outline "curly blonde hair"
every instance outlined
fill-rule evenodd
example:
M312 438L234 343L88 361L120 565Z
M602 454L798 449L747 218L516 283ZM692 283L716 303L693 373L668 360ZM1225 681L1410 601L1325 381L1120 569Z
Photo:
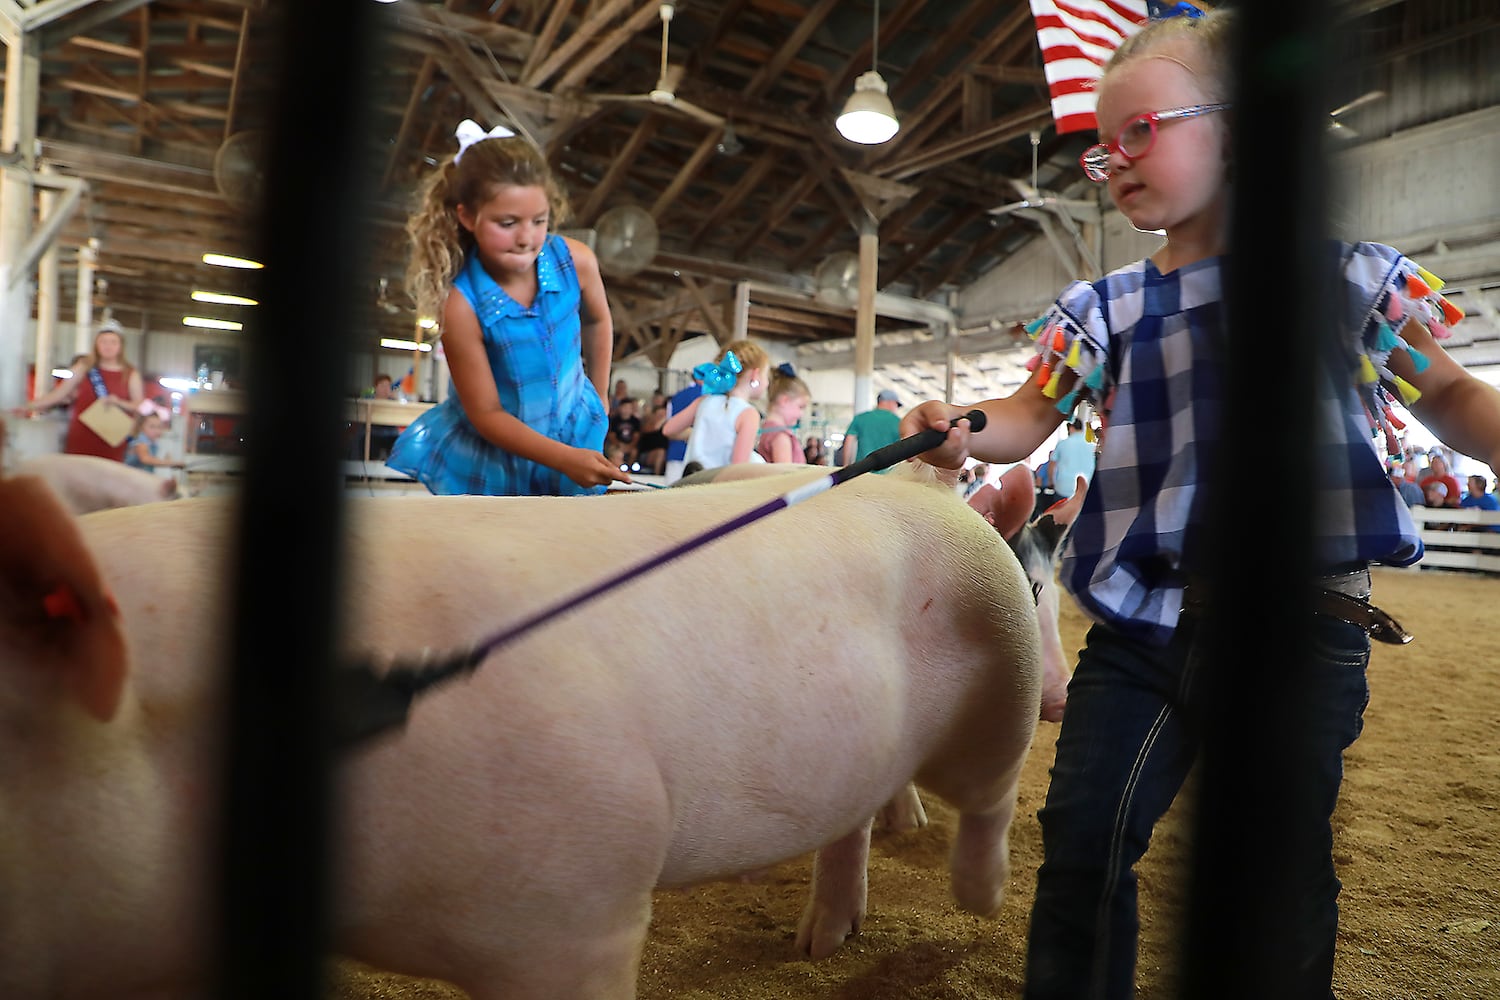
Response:
M725 347L717 357L716 362L721 364L732 350L742 367L741 375L753 369L761 369L764 376L770 362L769 354L761 345L751 340L746 339L732 342Z
M1126 39L1114 52L1106 64L1100 82L1101 87L1113 70L1136 58L1159 54L1166 50L1201 82L1208 102L1229 102L1233 86L1233 39L1237 21L1231 9L1214 10L1201 5L1205 12L1201 17L1176 16L1147 22L1140 30Z
M549 227L565 222L569 208L565 192L553 175L544 155L524 137L496 137L479 141L441 164L423 184L418 194L416 209L405 224L412 245L405 286L420 315L441 319L443 301L475 240L459 222L456 209L461 205L475 212L503 186L540 187L546 192L550 211Z

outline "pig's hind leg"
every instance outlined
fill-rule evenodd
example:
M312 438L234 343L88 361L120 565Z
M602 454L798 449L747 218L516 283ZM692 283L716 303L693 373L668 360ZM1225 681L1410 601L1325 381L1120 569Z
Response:
M1014 817L1016 802L1016 787L1013 782L1009 791L994 810L987 812L961 812L950 861L952 885L955 898L963 909L982 916L991 916L999 911L1009 870L1008 830Z
M866 821L857 829L819 850L814 858L812 894L799 923L797 945L799 952L814 959L824 958L833 953L849 935L859 931L866 910L867 888L867 871L872 821Z

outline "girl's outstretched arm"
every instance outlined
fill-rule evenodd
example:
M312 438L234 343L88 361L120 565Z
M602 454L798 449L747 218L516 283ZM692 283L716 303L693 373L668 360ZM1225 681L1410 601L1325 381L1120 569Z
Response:
M976 405L989 418L983 431L971 434L967 421L957 419L976 406L957 406L939 401L924 402L908 412L901 422L900 436L905 437L930 428L948 432L944 445L921 455L923 460L943 468L960 468L969 456L987 462L1010 463L1024 460L1034 452L1063 421L1064 415L1057 410L1055 400L1045 395L1033 379L1029 379L1010 396L988 400ZM1060 395L1066 394L1070 387L1065 384Z
M614 346L612 319L597 257L587 245L568 237L564 237L573 258L580 287L580 311L582 350L585 370L609 412L609 380Z
M71 368L73 374L71 378L60 382L46 392L23 405L20 409L23 413L47 408L72 399L81 383L87 377L88 365L84 362L80 362Z
M581 486L597 486L613 481L630 482L628 473L621 472L602 453L574 447L541 434L503 409L478 322L471 306L457 290L452 290L445 302L442 341L456 394L465 414L476 429L487 441L505 451L560 471Z
M1464 454L1485 462L1500 472L1500 391L1469 373L1436 342L1425 325L1410 319L1401 332L1402 337L1429 360L1430 365L1419 374L1404 350L1392 351L1388 363L1391 370L1421 391L1422 395L1412 407L1414 414L1447 444Z
M691 428L700 402L703 397L699 396L690 402L685 408L678 412L674 412L663 425L662 432L668 437L674 439L682 439Z

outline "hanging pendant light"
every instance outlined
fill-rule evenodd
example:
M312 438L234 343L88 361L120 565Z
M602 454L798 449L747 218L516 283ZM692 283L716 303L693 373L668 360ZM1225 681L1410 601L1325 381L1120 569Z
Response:
M854 90L836 121L836 126L840 134L852 142L869 145L884 143L893 137L899 128L893 105L888 96L886 84L878 69L879 0L874 0L872 23L872 69L857 77Z

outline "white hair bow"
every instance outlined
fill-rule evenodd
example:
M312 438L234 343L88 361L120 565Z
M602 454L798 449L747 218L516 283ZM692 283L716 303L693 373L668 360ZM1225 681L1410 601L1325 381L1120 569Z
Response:
M513 130L503 125L498 125L486 133L481 126L471 119L464 119L457 127L455 135L459 147L454 157L454 162L458 161L469 147L478 142L491 138L501 138L516 135Z

